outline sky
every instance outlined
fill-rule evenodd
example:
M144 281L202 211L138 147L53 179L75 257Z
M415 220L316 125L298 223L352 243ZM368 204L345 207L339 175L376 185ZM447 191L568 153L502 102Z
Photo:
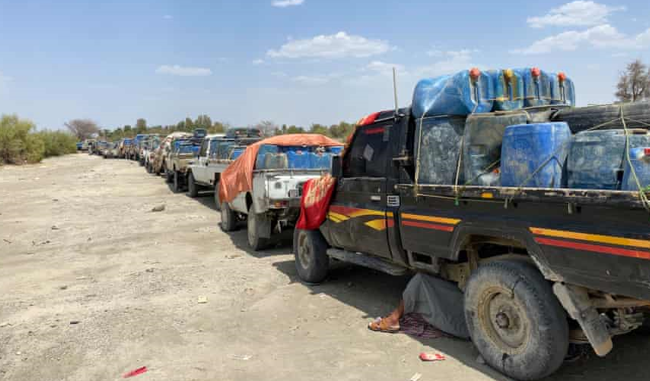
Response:
M617 76L627 63L638 58L650 64L650 2L646 0L602 1L496 1L358 0L114 0L68 1L0 0L0 114L14 114L34 121L40 129L60 129L68 119L91 118L103 128L113 129L145 118L149 125L166 125L203 114L235 126L252 125L264 119L287 125L333 124L342 121L354 121L371 112L394 108L391 68L397 68L399 106L409 106L416 81L475 67L490 69L537 66L552 72L563 71L575 81L577 105L612 103Z

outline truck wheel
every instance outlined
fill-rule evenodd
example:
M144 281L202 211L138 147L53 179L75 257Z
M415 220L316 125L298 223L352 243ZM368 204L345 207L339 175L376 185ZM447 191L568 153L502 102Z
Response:
M214 199L216 207L217 210L221 210L221 203L219 193L219 183L218 181L215 185L214 192Z
M174 194L175 193L177 193L181 192L182 188L180 176L178 171L174 171L173 174L173 186L172 186Z
M165 180L167 183L171 183L173 179L173 173L169 171L166 169L164 169L165 179Z
M198 188L195 182L194 176L193 176L192 172L190 172L188 178L188 196L194 198L198 197Z
M569 335L567 316L553 292L550 283L545 280L537 268L530 264L517 261L496 261L479 267L470 278L465 292L464 303L466 321L470 335L475 346L488 364L506 375L519 380L536 380L550 375L560 367L568 351Z
M265 217L263 216L265 215L253 213L252 206L247 216L247 234L249 246L255 251L259 251L264 249L268 247L270 242L270 238L263 238L259 236L257 229L261 219Z
M230 232L236 230L237 224L237 218L234 212L229 207L228 203L224 202L221 206L221 229L225 232Z
M152 169L150 164L148 163L146 163L145 168L147 173L151 174L152 173Z
M313 231L309 230L294 229L293 247L296 268L299 276L303 281L310 283L320 283L324 281L327 276L329 268L329 258L326 252L328 246L320 231L316 230Z

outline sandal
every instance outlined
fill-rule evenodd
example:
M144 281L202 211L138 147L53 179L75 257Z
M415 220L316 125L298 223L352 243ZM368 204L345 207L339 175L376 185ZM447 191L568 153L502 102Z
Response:
M398 325L389 326L385 318L376 318L374 321L369 323L368 327L371 331L389 333L395 333L400 331L400 326Z

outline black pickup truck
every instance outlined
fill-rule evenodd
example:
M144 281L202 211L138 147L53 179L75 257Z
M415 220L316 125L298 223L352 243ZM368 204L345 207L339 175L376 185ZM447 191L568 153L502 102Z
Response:
M318 230L295 230L294 249L297 271L304 281L315 283L325 281L331 259L355 263L396 275L421 270L456 283L463 292L466 321L473 343L489 365L520 381L538 379L557 371L567 354L569 343L589 343L600 357L612 351L612 336L629 332L642 326L650 304L650 216L637 192L569 189L556 189L437 185L427 184L416 176L423 155L430 155L428 147L418 148L418 127L408 109L378 113L358 126L343 157L333 161L332 172L337 181L325 221Z

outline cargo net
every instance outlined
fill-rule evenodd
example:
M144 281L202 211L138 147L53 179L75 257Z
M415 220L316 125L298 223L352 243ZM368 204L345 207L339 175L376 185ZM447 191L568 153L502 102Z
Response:
M631 132L627 125L628 122L637 123L640 125L650 128L650 124L645 122L629 118L625 116L625 104L619 104L620 116L616 118L590 128L584 131L592 131L607 127L620 121L622 125L626 139L625 144L625 160L631 171L632 178L637 188L638 196L645 210L650 212L650 199L647 197L650 192L650 186L644 187L638 177L635 167L632 163L630 152L630 136ZM461 147L457 164L454 182L454 196L455 204L458 206L463 193L467 186L474 182L481 176L491 171L500 164L500 159L498 159L486 167L477 175L461 184L459 184L462 165L465 140L464 134L461 140ZM550 162L555 159L556 154L567 148L567 145L572 144L570 139L557 148L545 161L522 182L516 187L516 191L509 197L505 199L505 207L507 208L514 198L525 189L524 185L532 179ZM420 118L418 145L422 138L422 129L424 117ZM419 175L419 164L416 168L416 186L419 186L417 179ZM475 109L472 114L477 110Z

